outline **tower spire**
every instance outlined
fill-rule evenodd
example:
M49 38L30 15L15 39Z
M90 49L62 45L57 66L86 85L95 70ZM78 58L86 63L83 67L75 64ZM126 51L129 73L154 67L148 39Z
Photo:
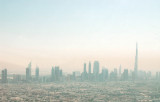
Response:
M134 69L135 79L137 79L138 75L138 43L136 43L136 50L135 63Z

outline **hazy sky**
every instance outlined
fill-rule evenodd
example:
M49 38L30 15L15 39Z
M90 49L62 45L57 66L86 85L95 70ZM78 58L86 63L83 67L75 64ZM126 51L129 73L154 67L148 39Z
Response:
M83 63L86 62L88 67L88 62L91 61L93 65L93 60L99 60L101 68L105 67L111 70L118 68L121 63L122 68L134 69L134 65L136 46L136 42L138 42L139 52L139 69L143 70L147 70L160 71L160 0L0 0L0 70L4 68L8 69L9 73L25 73L25 69L31 60L33 65L33 71L37 64L40 68L40 74L50 73L51 67L57 65L65 72L78 71L76 70L83 71Z

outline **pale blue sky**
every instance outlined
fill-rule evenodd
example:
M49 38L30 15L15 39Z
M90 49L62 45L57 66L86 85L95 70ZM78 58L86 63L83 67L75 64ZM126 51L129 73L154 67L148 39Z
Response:
M100 61L101 65L112 69L120 64L127 68L132 69L134 65L135 47L136 42L139 42L140 69L149 70L153 69L158 71L160 67L159 61L160 57L160 2L159 0L0 0L0 55L1 67L11 67L5 63L12 63L21 66L25 67L30 60L32 60L34 68L38 64L43 70L45 66L50 70L51 65L60 65L64 71L70 72L74 70L82 70L83 62L98 60ZM130 60L130 62L126 61Z

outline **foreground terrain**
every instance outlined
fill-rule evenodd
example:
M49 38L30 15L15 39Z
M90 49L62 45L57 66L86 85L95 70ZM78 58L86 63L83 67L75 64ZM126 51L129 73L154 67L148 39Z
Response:
M152 81L145 81L143 82L100 82L96 83L82 82L76 82L56 83L52 83L40 84L36 83L28 84L25 83L21 84L0 84L0 102L5 102L11 101L19 102L17 101L24 102L24 101L31 102L37 102L41 101L44 102L75 102L160 102L160 85L158 82Z

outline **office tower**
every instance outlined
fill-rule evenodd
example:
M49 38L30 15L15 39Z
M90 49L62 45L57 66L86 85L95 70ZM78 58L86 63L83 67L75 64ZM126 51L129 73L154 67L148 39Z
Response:
M95 78L93 79L98 80L99 74L99 62L98 61L94 61L93 69L93 73Z
M95 61L93 67L93 73L94 75L98 75L99 73L99 62L97 61Z
M55 81L59 81L60 80L60 76L59 67L57 66L55 66Z
M76 80L75 72L72 72L72 80Z
M28 65L28 67L26 69L26 80L31 80L32 76L31 78L31 61Z
M26 79L27 81L30 80L29 68L26 68Z
M119 71L119 78L121 75L121 66L120 64Z
M89 66L88 73L91 74L91 62L89 62Z
M138 44L136 42L136 54L135 59L134 72L134 79L137 79L138 77Z
M62 81L63 76L63 72L62 69L59 69L59 66L54 66L56 67L52 67L51 72L51 81Z
M151 71L148 71L147 74L147 79L150 79L151 77Z
M108 69L104 68L102 70L102 80L104 81L108 80Z
M128 80L128 69L124 69L123 76L123 80Z
M2 76L1 77L2 83L7 83L7 69L3 69L5 70L2 70L2 75L1 73Z
M52 67L51 72L51 81L54 81L55 77L55 72L54 67Z
M14 82L18 82L21 81L21 75L14 74L13 76L13 80Z
M82 72L87 73L86 68L86 63L84 63L84 71Z
M117 68L114 68L114 72L116 76L117 74Z
M36 67L35 73L36 79L37 81L39 78L39 67Z
M92 78L91 71L91 62L89 62L88 69L88 80L92 81L91 80Z
M113 70L111 73L110 71L110 76L109 77L111 81L115 80L115 74Z
M31 79L31 61L28 65L29 71L29 76Z
M114 77L116 81L117 79L117 68L114 68Z
M63 75L62 69L60 69L59 74L61 78Z
M61 68L59 72L60 81L63 81L63 73Z
M26 69L26 80L31 80L32 79L31 74L31 61L28 65L28 67Z
M84 69L82 75L83 76L81 76L83 81L89 79L87 77L86 64L85 62L84 64Z

